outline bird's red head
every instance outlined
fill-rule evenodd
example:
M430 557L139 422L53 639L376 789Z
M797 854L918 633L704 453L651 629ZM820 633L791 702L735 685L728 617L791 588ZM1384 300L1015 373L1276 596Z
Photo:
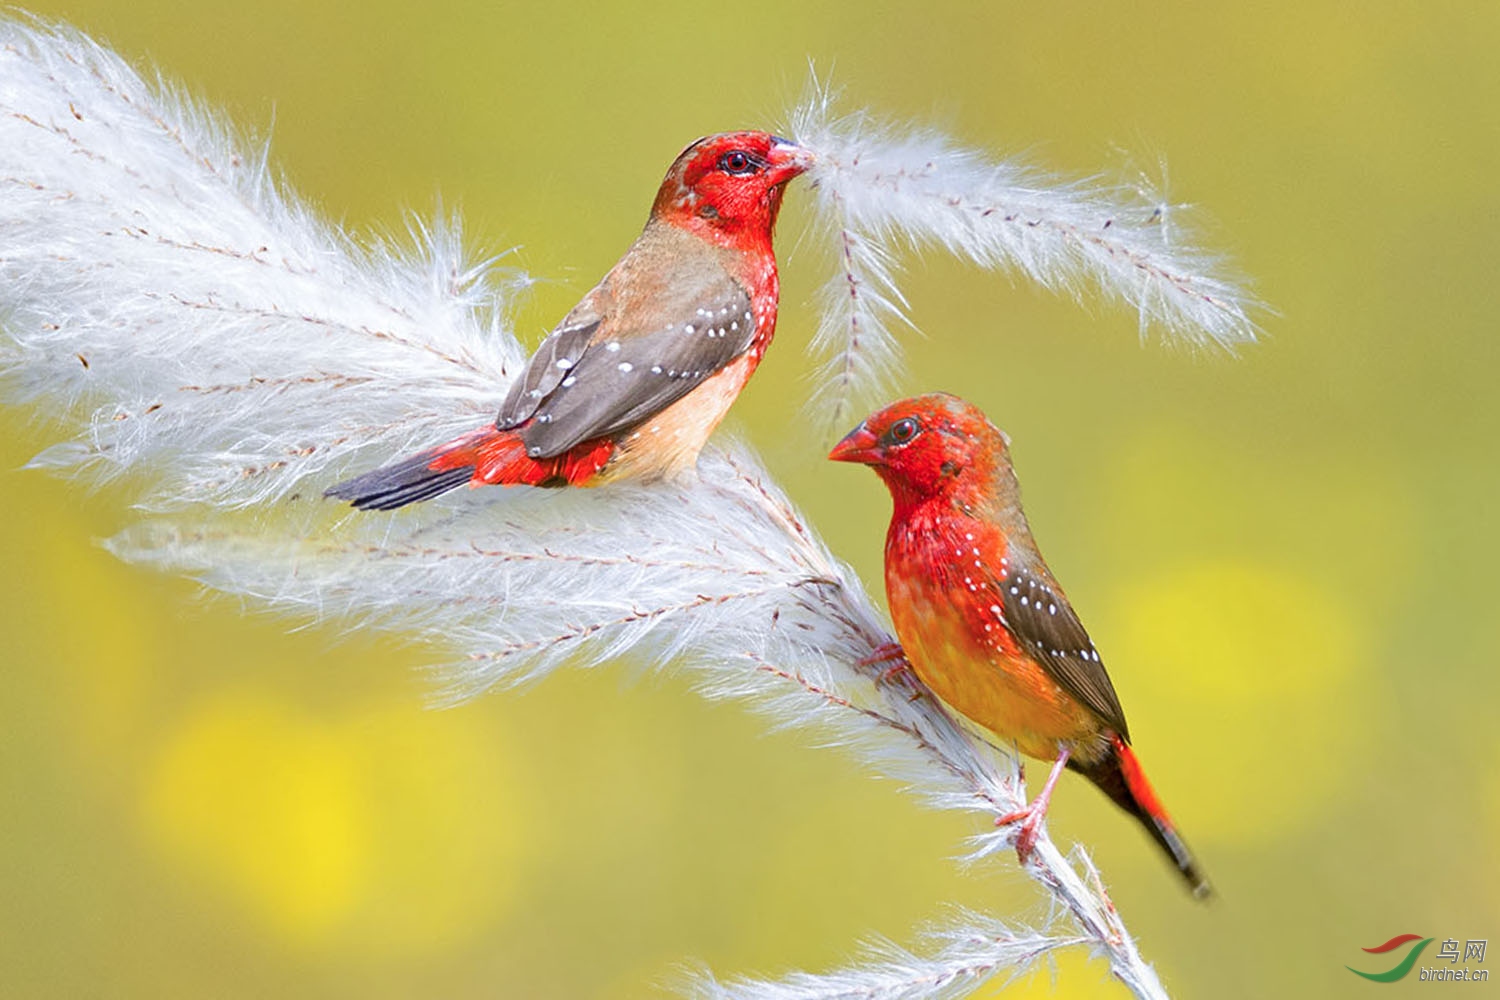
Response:
M814 164L811 152L787 140L758 130L717 134L698 140L681 153L664 178L653 206L653 217L697 232L716 243L738 249L768 249L786 184Z
M888 486L899 511L935 499L946 499L965 505L1005 492L1013 484L1006 435L992 424L978 408L950 394L935 393L897 401L871 415L833 447L829 459L870 465Z

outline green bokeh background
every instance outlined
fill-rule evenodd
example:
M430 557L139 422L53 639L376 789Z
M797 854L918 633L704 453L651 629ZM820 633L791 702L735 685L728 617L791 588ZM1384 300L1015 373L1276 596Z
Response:
M1500 116L1500 6L1492 4L667 4L537 8L440 0L419 4L76 2L36 4L175 78L241 123L272 131L274 161L301 193L357 230L401 226L404 208L459 207L476 247L501 251L546 280L518 312L519 330L533 342L602 273L637 231L661 171L684 143L711 130L781 124L813 61L845 88L849 104L942 125L972 146L1015 151L1071 173L1168 161L1170 198L1197 205L1210 243L1230 250L1276 313L1262 316L1268 336L1234 362L1140 343L1129 311L1074 304L940 258L913 265L905 284L926 339L911 337L902 391L951 390L978 402L1010 433L1038 539L1108 659L1149 771L1221 890L1213 906L1193 904L1136 830L1081 781L1065 780L1053 807L1053 836L1093 848L1143 949L1180 997L1409 995L1420 984L1371 985L1344 970L1388 965L1358 950L1396 935L1500 938L1500 742L1496 736L1500 531L1496 434ZM417 654L388 637L302 630L115 561L92 543L131 521L119 497L14 470L3 475L0 600L6 687L0 710L0 995L24 997L634 997L648 994L693 957L723 973L833 967L870 933L906 941L949 902L1039 921L1046 905L1008 859L965 873L949 861L974 821L929 812L845 759L689 693L682 682L620 667L561 672L532 690L426 712ZM833 547L877 589L887 498L868 474L820 461L827 437L800 414L821 258L804 243L805 196L794 186L781 230L785 288L780 341L734 412L731 430L752 439ZM1005 995L1119 996L1103 965L1076 951ZM15 469L54 435L24 413L4 411L0 468Z

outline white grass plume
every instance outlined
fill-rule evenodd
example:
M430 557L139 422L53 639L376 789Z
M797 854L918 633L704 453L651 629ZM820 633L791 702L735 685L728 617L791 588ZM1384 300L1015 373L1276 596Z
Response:
M1018 273L1041 286L1083 299L1093 295L1125 303L1137 313L1141 334L1159 328L1170 341L1229 349L1255 338L1257 329L1250 315L1256 305L1228 272L1219 256L1189 243L1174 208L1136 188L1087 180L1065 181L1014 160L997 160L960 146L933 130L880 123L866 113L836 114L836 93L814 81L810 96L792 113L791 136L817 154L817 165L808 174L819 198L819 221L830 233L839 268L825 287L823 316L813 347L829 357L815 380L817 398L839 427L850 420L853 408L880 389L899 361L899 346L888 327L909 321L895 280L902 250L941 249L984 267Z
M948 925L930 928L924 936L935 953L922 956L885 939L876 939L866 943L856 964L824 974L795 972L777 981L739 977L723 982L704 970L689 975L687 994L695 1000L946 1000L965 996L1004 971L1013 980L1058 948L1088 944L1087 939L1050 936L1038 932L1017 930L996 919L970 911L960 911Z
M150 465L154 482L143 502L156 506L198 502L253 506L291 493L310 477L321 484L363 446L369 464L476 426L493 415L496 388L523 358L519 345L498 326L494 285L479 281L485 269L464 260L456 226L415 227L412 250L359 246L283 192L272 179L262 143L247 144L168 86L147 84L113 53L66 29L42 29L0 21L0 317L5 327L0 359L9 398L43 402L55 418L87 418L75 438L40 455L35 464L107 477Z
M808 725L939 807L977 812L986 829L1024 801L1014 762L971 734L907 676L860 663L892 638L855 577L833 556L745 450L709 451L694 483L586 491L483 490L392 514L354 515L317 497L343 474L450 436L489 417L523 354L500 308L525 279L466 264L454 227L419 231L412 250L360 246L313 216L271 182L264 158L168 86L144 81L113 54L72 31L0 18L0 391L66 429L72 441L45 451L36 465L94 479L123 476L153 516L109 543L122 558L188 574L225 593L245 595L298 619L385 628L430 643L451 701L499 685L539 680L563 663L598 663L624 655L692 671L706 695L750 699L777 725ZM930 960L879 955L840 975L888 985L902 968L967 969L931 989L916 983L870 996L955 996L1043 951L1082 940L1106 956L1115 975L1142 997L1165 996L1125 929L1086 856L1065 859L1043 831L1026 869L1074 925L1063 936L1015 930L969 914ZM976 837L970 858L993 856L1013 843L1014 826Z

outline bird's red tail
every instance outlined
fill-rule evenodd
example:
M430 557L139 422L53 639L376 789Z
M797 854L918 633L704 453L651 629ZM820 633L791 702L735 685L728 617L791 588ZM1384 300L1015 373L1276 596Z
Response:
M324 495L348 501L358 509L389 510L428 499L468 483L552 487L579 485L597 475L614 452L614 442L606 438L582 442L571 450L549 458L529 458L519 432L521 428L506 430L488 427L329 488Z
M1145 776L1138 760L1129 746L1119 735L1112 735L1112 752L1096 763L1085 765L1077 763L1076 758L1069 760L1069 767L1078 771L1093 782L1121 807L1138 819L1171 860L1195 896L1203 898L1211 894L1212 889Z

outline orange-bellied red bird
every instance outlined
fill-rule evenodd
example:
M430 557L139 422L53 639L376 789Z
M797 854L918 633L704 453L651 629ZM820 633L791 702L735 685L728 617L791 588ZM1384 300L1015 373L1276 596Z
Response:
M590 486L625 476L646 480L670 476L693 466L702 447L758 365L775 332L779 288L772 238L786 183L812 166L812 154L789 141L761 131L718 134L697 141L678 156L661 184L643 232L604 278L567 314L530 359L503 402L495 424L333 487L326 492L361 509L392 509L429 498L462 485Z
M869 464L888 486L895 504L885 549L885 578L890 611L905 657L924 684L960 713L1039 759L1057 761L1044 787L1028 807L999 821L1024 820L1016 845L1023 860L1029 855L1055 785L1065 766L1083 774L1140 822L1169 856L1196 896L1208 895L1209 886L1144 775L1131 747L1124 714L1099 654L1038 551L1023 511L1006 438L976 407L948 394L933 394L895 402L869 417L832 450L830 459Z

